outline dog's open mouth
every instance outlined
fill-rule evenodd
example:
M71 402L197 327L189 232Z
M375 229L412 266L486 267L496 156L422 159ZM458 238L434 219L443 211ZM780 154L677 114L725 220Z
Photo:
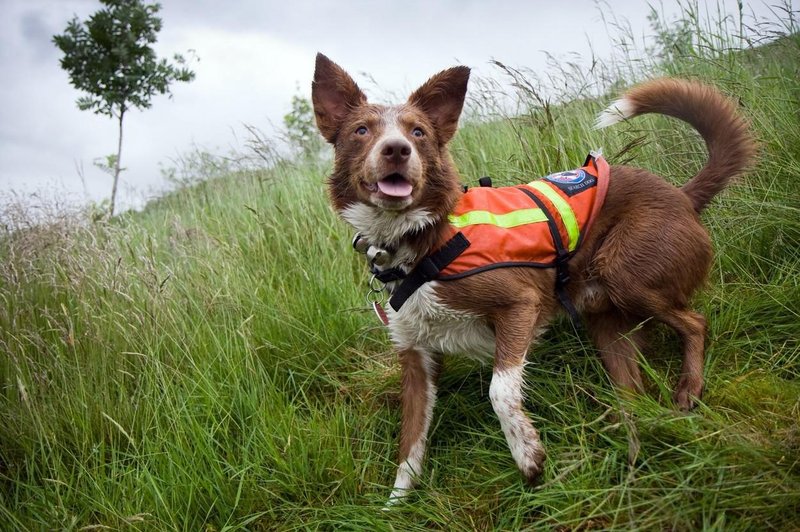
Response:
M411 195L413 190L412 184L402 175L398 173L392 173L377 182L377 189L385 195L387 196L399 198L405 198Z

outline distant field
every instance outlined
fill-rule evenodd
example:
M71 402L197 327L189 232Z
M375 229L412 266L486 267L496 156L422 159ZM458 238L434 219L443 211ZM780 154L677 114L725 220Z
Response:
M494 95L491 79L474 82L468 116L451 149L467 184L486 174L502 185L580 165L589 149L602 147L609 161L643 166L678 184L685 182L706 159L698 134L673 120L645 117L598 132L590 128L596 114L631 81L664 74L704 80L738 99L761 144L759 166L715 200L702 216L714 240L716 259L708 284L694 303L708 318L706 393L698 409L686 416L672 410L670 395L679 368L678 341L665 329L656 329L644 362L649 393L624 404L616 397L594 352L563 320L529 354L526 407L540 431L549 456L540 486L524 486L487 398L491 369L459 358L446 358L421 487L389 513L381 511L394 477L399 419L399 369L384 330L365 308L366 270L350 246L351 231L329 209L323 184L331 163L324 157L279 163L269 169L240 171L174 191L138 213L128 213L102 224L69 214L46 224L0 235L0 529L270 530L274 529L463 530L511 529L800 530L800 39L795 22L761 27L752 44L715 31L687 11L683 22L662 28L655 48L647 53L630 50L591 69L555 68L546 78L498 65L496 78L516 81L518 94ZM498 102L518 98L515 113Z

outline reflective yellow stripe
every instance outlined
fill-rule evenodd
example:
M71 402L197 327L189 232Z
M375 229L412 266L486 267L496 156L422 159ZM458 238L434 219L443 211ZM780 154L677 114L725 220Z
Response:
M536 209L524 209L518 210L505 214L495 214L488 211L471 211L458 216L452 215L447 216L450 222L455 227L460 228L471 225L476 225L481 224L497 226L503 228L510 228L522 225L541 222L545 222L547 219L543 211Z
M533 181L527 185L540 192L552 202L558 211L567 230L569 241L567 247L569 251L574 251L577 245L579 237L579 226L574 213L568 202L547 184L541 181Z

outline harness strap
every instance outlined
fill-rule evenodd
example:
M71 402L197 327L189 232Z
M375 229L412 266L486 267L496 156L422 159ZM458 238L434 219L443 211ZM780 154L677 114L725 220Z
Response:
M417 265L406 277L396 289L388 302L394 310L398 311L409 297L420 287L427 282L436 279L439 273L469 247L470 243L462 233L458 233L450 239L436 252L422 259Z
M378 270L376 266L372 266L371 271L377 280L385 284L399 280L404 279L406 276L405 272L401 269L397 267L384 270Z
M549 200L557 210L567 231L568 242L566 248L571 252L576 249L580 236L580 232L579 225L574 212L568 202L564 199L549 185L542 181L533 181L527 185L536 190Z
M556 260L554 265L556 270L555 285L555 291L558 299L567 312L574 327L577 331L581 329L581 322L580 317L575 307L566 291L566 286L570 280L568 266L568 261L570 257L570 252L564 245L555 219L550 211L541 200L540 198L531 191L523 187L518 187L518 189L527 195L541 210L547 218L547 222L556 251Z

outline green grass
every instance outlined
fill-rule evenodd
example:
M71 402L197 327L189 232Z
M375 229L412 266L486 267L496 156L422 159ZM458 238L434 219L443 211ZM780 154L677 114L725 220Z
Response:
M533 349L527 374L527 409L542 434L549 456L540 486L531 489L522 483L487 398L491 369L457 357L447 359L420 489L389 513L381 511L394 477L399 411L399 371L385 332L365 309L366 269L350 247L351 232L328 208L323 182L330 163L280 164L269 170L240 172L171 193L139 213L127 213L103 225L72 216L3 236L0 252L0 529L141 529L145 530L390 529L782 529L800 529L800 117L800 38L796 33L764 47L737 52L696 23L695 30L711 45L682 52L667 63L636 65L640 76L663 73L705 80L738 98L762 145L759 166L714 201L704 214L718 254L708 285L694 303L709 318L705 397L690 416L674 412L669 398L679 365L677 340L664 329L656 329L644 363L649 393L624 404L614 394L592 349L562 321ZM454 157L467 183L489 174L499 183L517 182L581 163L588 149L602 146L612 162L630 161L682 184L706 158L696 133L671 120L645 117L603 132L589 128L606 101L587 94L546 104L525 92L514 118L467 121L453 143ZM630 81L631 64L617 59L602 76L609 81ZM478 90L472 113L500 107ZM593 76L561 70L572 86Z

